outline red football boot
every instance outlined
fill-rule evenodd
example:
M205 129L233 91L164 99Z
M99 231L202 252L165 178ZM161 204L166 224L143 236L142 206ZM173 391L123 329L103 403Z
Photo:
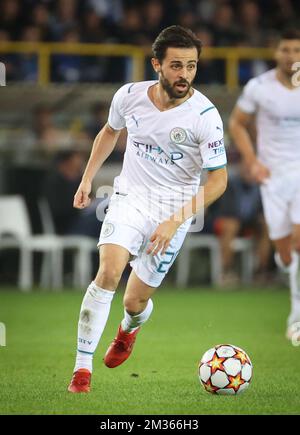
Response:
M104 357L104 364L110 368L114 368L122 364L130 355L132 351L135 342L136 336L140 329L139 327L134 331L130 333L122 331L120 324L117 335L109 347Z
M68 391L72 393L90 393L91 373L86 369L80 369L75 372L74 373L70 384L68 387Z

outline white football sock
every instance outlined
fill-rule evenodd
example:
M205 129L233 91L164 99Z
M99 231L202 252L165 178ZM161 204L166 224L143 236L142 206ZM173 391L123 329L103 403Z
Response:
M92 368L93 356L106 324L110 310L111 302L115 292L103 289L92 282L89 286L83 300L81 307L78 325L78 344L76 360L74 371L76 371L80 368L85 368L92 372Z
M283 263L278 252L275 253L275 262L283 272L288 273L289 277L289 282L291 302L291 310L290 314L288 318L288 326L295 322L300 320L300 293L299 270L299 255L294 251L292 251L292 260L290 264L286 266Z
M124 308L124 318L121 323L121 327L123 331L128 332L132 332L135 330L148 320L152 312L153 308L153 303L151 299L149 299L146 307L144 311L134 316L131 316Z

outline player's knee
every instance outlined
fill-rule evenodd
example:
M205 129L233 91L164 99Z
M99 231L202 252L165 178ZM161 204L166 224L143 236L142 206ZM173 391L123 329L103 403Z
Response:
M117 287L119 283L122 273L121 271L111 265L109 266L104 266L100 267L99 271L95 280L96 284L100 286L102 288L110 290L115 290Z
M148 300L142 297L141 297L124 296L123 303L125 309L129 314L133 315L141 313L144 309L147 304Z

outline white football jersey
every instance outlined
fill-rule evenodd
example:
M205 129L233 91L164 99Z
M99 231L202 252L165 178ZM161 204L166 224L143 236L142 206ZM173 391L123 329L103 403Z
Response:
M158 81L145 81L123 85L115 94L110 109L108 123L113 129L117 130L127 127L128 137L122 170L120 175L116 177L114 185L115 191L128 195L128 201L131 198L136 208L159 222L168 218L196 194L199 188L202 169L212 170L226 165L226 156L223 135L223 124L217 109L205 96L196 90L190 98L178 106L162 112L153 104L148 95L148 89Z
M259 159L274 173L285 171L289 168L294 168L299 172L300 156L300 87L296 88L292 90L282 85L276 77L276 70L273 69L255 78L251 79L245 87L237 103L241 110L250 114L256 114L257 144L257 151Z

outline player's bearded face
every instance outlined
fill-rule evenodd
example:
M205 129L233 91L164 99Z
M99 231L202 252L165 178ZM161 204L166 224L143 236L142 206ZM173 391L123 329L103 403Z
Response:
M192 80L190 83L187 79L182 78L175 81L173 83L166 78L161 69L160 71L160 76L159 80L162 87L165 90L168 95L170 99L177 99L184 98L189 92L192 84Z

